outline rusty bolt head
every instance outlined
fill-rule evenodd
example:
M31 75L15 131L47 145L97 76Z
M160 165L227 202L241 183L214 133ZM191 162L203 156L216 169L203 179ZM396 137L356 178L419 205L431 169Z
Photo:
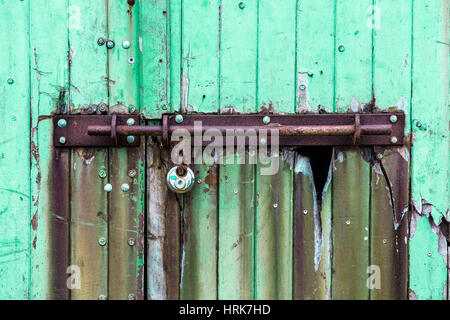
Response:
M182 123L183 121L183 116L181 114L177 114L175 118L176 123Z
M338 48L339 53L340 52L344 52L345 50L345 49L344 45L339 45Z
M66 127L67 123L68 122L64 119L62 119L58 120L58 124L57 122L58 127L62 128Z
M59 138L59 142L62 144L65 144L66 143L66 139L64 136Z
M107 175L106 170L102 169L100 170L99 171L99 177L103 179L104 177L105 179Z
M101 294L100 296L99 294L98 300L106 300L106 295Z
M114 48L115 44L113 40L108 40L106 43L107 48L110 49Z
M129 108L128 107L130 113L134 113L136 111L136 107L134 105L130 105Z
M98 106L98 110L101 112L106 112L107 110L107 105L104 103L100 103Z
M129 118L126 123L127 123L128 126L131 126L135 124L135 120L133 118Z
M105 238L104 237L100 237L98 241L99 245L104 246L105 246L107 242Z
M130 47L130 42L128 40L124 40L122 43L122 47L125 49L129 49Z
M121 190L124 192L128 192L130 190L130 186L126 183L125 183L121 185Z
M128 300L135 300L135 295L133 294L129 294L128 296Z
M130 246L134 246L135 244L135 239L134 238L130 238L128 239L128 243Z
M378 153L376 156L376 157L378 160L382 160L383 158L383 154L382 153Z
M129 144L131 144L135 141L135 137L133 136L127 136L127 138L126 139Z
M128 173L128 176L133 178L134 177L136 176L136 170L132 169L130 169Z
M112 190L112 185L108 183L108 185L107 183L104 187L104 190L107 192L111 192Z
M397 137L393 136L394 137L391 137L390 141L392 144L396 144L398 141Z
M9 84L13 84L14 83L14 79L12 78L8 78L7 83Z
M99 39L98 37L97 43L99 46L103 46L105 43L106 42L104 38L100 37Z
M263 119L263 123L265 124L269 124L271 120L269 116L265 116Z
M383 244L386 244L388 242L386 241L388 240L384 239L382 240Z

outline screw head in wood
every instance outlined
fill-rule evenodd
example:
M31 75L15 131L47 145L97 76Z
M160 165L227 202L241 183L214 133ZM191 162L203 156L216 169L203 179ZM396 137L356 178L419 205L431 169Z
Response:
M7 83L9 84L13 84L14 83L14 79L12 78L8 78Z
M130 186L126 183L125 183L121 185L121 190L124 192L128 192L130 190Z
M111 192L112 190L112 185L108 183L108 185L107 183L104 187L104 190L107 192Z
M390 122L392 123L396 123L397 121L398 120L396 115L391 115L390 118Z
M106 170L102 169L99 171L99 177L103 179L104 178L106 178L107 172L106 174Z
M245 3L244 2L240 2L239 4L239 8L242 9L246 8L245 7Z
M105 238L101 237L98 241L99 245L104 246L105 246L107 241L106 240Z
M263 119L263 123L265 124L269 124L271 121L270 117L269 116L265 116Z
M128 126L131 126L135 124L135 120L133 118L129 118L126 123L127 123Z
M105 39L101 37L99 39L98 37L97 43L99 46L103 46L105 43Z
M129 49L130 47L130 42L128 40L124 40L122 43L122 47L125 49Z
M345 51L345 47L343 45L339 45L338 47L338 51L340 52L344 52Z
M65 137L61 137L60 136L59 141L61 144L65 144L66 142L66 138Z
M393 136L394 137L391 137L390 141L392 144L396 144L398 141L397 137Z
M114 48L115 44L113 40L108 40L106 43L107 48L110 49Z
M67 123L65 119L62 119L58 120L58 124L57 122L58 127L62 128L66 127Z
M128 243L130 246L134 246L135 244L135 239L134 238L130 238L128 239Z

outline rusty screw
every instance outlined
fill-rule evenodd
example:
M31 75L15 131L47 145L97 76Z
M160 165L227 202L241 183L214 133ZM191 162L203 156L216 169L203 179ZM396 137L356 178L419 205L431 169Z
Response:
M136 170L132 169L130 171L129 169L128 176L133 178L134 177L136 176Z
M268 124L272 121L271 120L269 116L265 116L263 119L263 123L267 125Z
M108 40L106 43L107 48L109 49L113 49L115 45L114 41L112 40Z
M134 238L130 238L128 239L128 243L130 246L134 246L135 244L135 239Z
M99 39L98 37L97 43L99 46L103 46L105 43L105 39L101 37Z
M66 127L67 123L65 119L60 119L57 124L58 126L58 127L62 128Z
M61 144L65 144L66 142L66 138L64 137L60 137L59 141Z

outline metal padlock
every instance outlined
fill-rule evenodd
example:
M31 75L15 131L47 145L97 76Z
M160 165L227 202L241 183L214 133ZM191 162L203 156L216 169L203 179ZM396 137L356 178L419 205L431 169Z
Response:
M195 177L194 173L191 169L187 167L175 166L168 171L166 181L167 179L167 184L169 189L174 192L181 194L186 193L190 191L194 185Z

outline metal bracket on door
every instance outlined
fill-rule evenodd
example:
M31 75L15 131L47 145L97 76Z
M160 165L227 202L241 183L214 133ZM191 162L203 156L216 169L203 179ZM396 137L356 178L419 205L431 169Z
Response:
M213 114L164 114L158 125L140 126L138 115L57 115L53 117L54 131L54 147L136 147L140 145L140 136L161 136L164 145L170 146L170 139L173 132L178 129L186 130L190 134L210 132L214 129L214 136L220 135L224 143L226 134L234 133L236 136L245 135L245 144L249 144L249 136L253 134L267 134L267 144L271 145L271 133L277 132L279 136L279 145L285 146L316 145L325 146L351 145L372 146L402 145L404 138L405 116L402 112L387 113L301 114L278 115L250 114L221 115ZM207 141L202 144L207 145L212 142Z

